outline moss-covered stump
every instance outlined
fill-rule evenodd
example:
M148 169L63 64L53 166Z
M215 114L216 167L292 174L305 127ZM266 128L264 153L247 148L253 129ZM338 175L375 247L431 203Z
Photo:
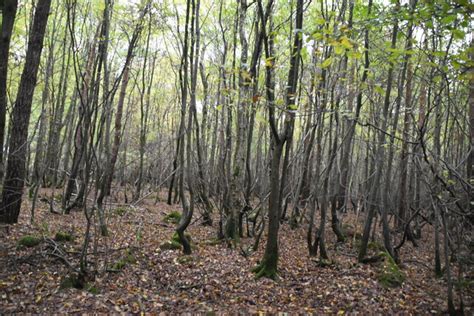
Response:
M18 246L23 247L33 247L38 245L41 243L42 239L38 237L31 235L27 235L25 236L24 236L18 240Z
M66 232L58 231L55 235L54 240L60 242L69 242L74 240L74 237L70 234Z
M168 214L164 216L163 221L168 223L177 224L180 222L181 218L181 213L177 211L173 211Z
M381 262L377 276L378 280L382 286L388 288L392 288L401 286L405 279L405 275L398 266L393 259L386 251L380 253L380 256L383 257L383 261Z

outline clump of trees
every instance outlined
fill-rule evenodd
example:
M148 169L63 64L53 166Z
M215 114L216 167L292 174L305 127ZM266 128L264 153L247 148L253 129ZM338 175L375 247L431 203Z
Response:
M168 204L180 203L183 211L175 230L186 254L193 252L185 231L197 214L205 225L216 225L216 236L236 248L241 238L254 237L254 250L266 230L265 254L255 271L257 276L278 277L278 235L280 224L307 228L308 256L318 256L323 264L330 261L325 232L328 220L338 243L348 240L343 223L346 212L355 212L362 225L354 224L361 235L358 262L371 262L387 255L397 263L404 261L399 251L408 241L416 246L426 224L432 227L435 253L434 272L447 275L449 312L454 313L452 267L462 270L472 263L473 188L474 83L471 5L466 1L451 0L419 1L288 1L261 0L157 2L146 0L133 4L105 0L88 2L39 0L35 4L3 0L0 51L0 162L3 183L0 222L17 223L25 186L30 188L32 222L39 188L49 188L50 211L67 214L80 208L88 222L80 270L85 276L88 272L86 256L92 227L97 216L102 236L107 236L108 203L118 199L134 204L153 193L166 191ZM377 227L381 227L384 255L369 256L368 242L376 236Z

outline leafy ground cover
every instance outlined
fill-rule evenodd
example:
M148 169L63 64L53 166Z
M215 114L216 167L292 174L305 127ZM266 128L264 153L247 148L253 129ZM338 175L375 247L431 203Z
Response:
M257 252L247 255L245 250L254 240L244 238L237 249L228 248L228 244L216 242L216 227L201 226L198 220L193 222L189 230L194 246L192 256L182 256L180 249L159 247L167 242L173 242L174 224L164 219L172 212L180 209L178 205L170 206L162 202L155 203L151 195L138 206L123 208L113 204L108 211L109 237L100 237L99 230L93 230L88 265L88 269L98 271L94 279L89 280L83 289L76 289L70 278L79 263L85 226L85 217L79 210L68 215L53 214L42 203L36 213L36 224L31 225L26 201L19 223L2 232L0 266L0 312L5 313L22 313L155 312L209 312L226 313L291 312L344 314L353 312L435 314L446 312L446 286L444 278L436 278L432 270L433 252L431 232L426 227L419 247L414 248L408 243L401 252L404 281L400 287L387 287L379 282L380 266L357 263L357 239L351 238L344 244L337 246L328 226L328 249L331 259L329 264L322 265L307 254L305 225L295 231L283 224L280 237L279 280L255 279L250 270L256 266L264 248L265 236ZM472 285L462 288L466 314L472 313ZM40 240L39 244L27 247L17 243L25 236L34 236ZM346 214L343 221L353 223L357 220L354 214ZM114 212L114 207L126 211ZM59 234L68 238L55 238Z

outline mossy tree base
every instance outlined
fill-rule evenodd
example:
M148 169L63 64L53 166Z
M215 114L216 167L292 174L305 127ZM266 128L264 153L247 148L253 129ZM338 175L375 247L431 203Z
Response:
M253 269L252 270L253 273L255 273L255 278L258 279L262 277L265 277L273 280L277 280L278 278L277 268L270 267L266 264L259 264L258 266Z
M381 252L380 255L384 260L381 267L377 277L382 286L388 288L393 288L401 286L405 279L405 275L398 266L390 255L386 252Z

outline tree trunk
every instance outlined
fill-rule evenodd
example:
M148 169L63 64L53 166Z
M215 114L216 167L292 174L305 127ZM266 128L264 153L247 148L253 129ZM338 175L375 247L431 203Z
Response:
M20 210L26 171L26 164L25 166L27 147L28 125L31 112L32 99L36 84L38 70L46 27L50 10L51 0L39 0L36 7L33 25L31 31L25 62L18 91L16 103L13 110L12 119L12 126L9 144L9 153L5 179L3 185L2 203L0 213L0 222L9 223L17 223Z
M4 169L3 163L4 159L3 152L5 135L7 100L7 85L8 65L10 42L17 9L17 0L4 0L2 15L2 22L0 44L0 181L3 177Z

